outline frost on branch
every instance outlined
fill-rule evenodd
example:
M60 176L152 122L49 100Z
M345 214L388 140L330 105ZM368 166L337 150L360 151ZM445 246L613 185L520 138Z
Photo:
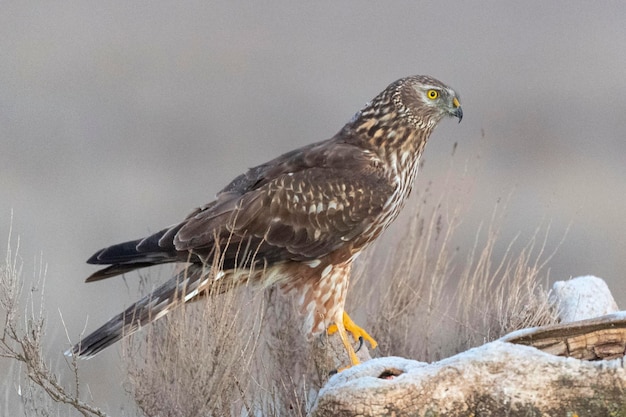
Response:
M392 415L441 416L497 416L501 415L514 416L570 415L587 416L618 415L626 410L626 371L623 360L626 343L626 312L618 312L600 317L517 331L498 340L431 364L393 357L375 359L334 376L320 392L311 415L366 416ZM561 289L569 285L579 290L559 291L558 306L561 317L588 317L588 311L612 312L616 304L611 296L597 289L601 287L596 277L584 277L564 283L554 284ZM591 302L588 295L598 294L597 303ZM576 312L575 306L585 310Z

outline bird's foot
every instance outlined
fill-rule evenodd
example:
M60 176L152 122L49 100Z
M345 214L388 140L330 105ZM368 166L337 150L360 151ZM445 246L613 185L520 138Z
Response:
M343 313L343 326L346 331L350 333L355 341L360 341L362 345L362 340L367 340L374 350L377 346L377 342L362 328L353 322L353 321L345 311ZM332 324L327 330L327 334L331 335L338 331L338 327L336 324Z

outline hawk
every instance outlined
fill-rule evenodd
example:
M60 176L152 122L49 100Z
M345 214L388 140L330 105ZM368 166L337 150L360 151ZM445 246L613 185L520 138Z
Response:
M147 237L110 246L95 253L87 262L91 264L110 265L87 277L86 282L97 281L137 269L165 263L186 263L184 270L83 339L66 353L80 357L91 357L107 347L168 313L176 307L210 293L217 283L227 282L235 286L246 283L258 284L262 287L276 285L286 292L295 294L309 334L316 335L326 330L339 333L352 365L359 363L346 332L356 339L363 336L375 348L376 342L343 311L351 268L356 257L384 231L398 215L411 191L423 150L431 133L441 119L450 116L462 119L462 111L457 92L430 76L409 76L392 83L361 110L332 138L297 149L251 169L236 178L218 193L215 200L195 210L182 221Z

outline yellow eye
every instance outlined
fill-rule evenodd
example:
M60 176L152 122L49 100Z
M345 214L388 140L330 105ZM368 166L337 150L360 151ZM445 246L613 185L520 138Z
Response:
M431 89L429 91L428 89L427 95L429 99L433 100L439 97L439 93L437 90Z

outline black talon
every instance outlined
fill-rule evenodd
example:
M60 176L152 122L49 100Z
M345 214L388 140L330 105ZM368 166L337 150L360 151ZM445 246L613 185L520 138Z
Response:
M363 336L359 336L359 345L357 349L356 348L355 353L360 351L359 350L363 347L364 341L364 340Z
M332 376L338 373L338 370L336 369L334 369L329 372L329 376Z

